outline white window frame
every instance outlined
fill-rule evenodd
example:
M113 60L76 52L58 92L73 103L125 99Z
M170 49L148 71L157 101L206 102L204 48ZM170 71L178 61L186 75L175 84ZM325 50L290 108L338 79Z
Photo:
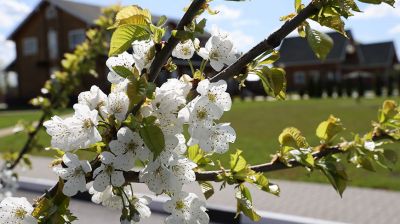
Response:
M294 74L293 78L294 84L302 85L305 84L306 80L305 73L304 71L298 71L294 72Z
M86 36L85 30L83 29L73 29L75 30L70 30L68 33L68 37L69 49L72 50L79 44L83 42L85 40ZM73 41L74 41L73 39L75 35L83 35L83 41L82 41L78 43L74 43Z
M23 55L26 56L36 55L38 52L38 41L37 37L27 37L22 39L22 45Z
M48 49L49 57L51 60L55 60L58 59L59 54L58 37L58 33L56 30L52 29L50 29L49 31L48 29L47 39L48 37L47 43L48 41Z

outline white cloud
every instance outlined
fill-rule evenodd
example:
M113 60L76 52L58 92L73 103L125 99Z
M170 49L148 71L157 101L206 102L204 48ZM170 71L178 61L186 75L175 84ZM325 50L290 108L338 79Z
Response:
M0 28L9 28L15 25L15 23L19 21L30 12L31 8L25 3L20 0L0 0L0 17L2 21L0 24Z
M322 26L318 23L312 20L307 20L309 23L311 27L312 28L318 31L325 33L329 32L333 32L336 31L332 29L325 26ZM288 35L288 37L292 37L299 36L298 31L297 33L297 29L293 31Z
M398 0L395 4L395 7L390 6L387 4L373 5L369 5L364 9L362 13L358 13L356 12L354 17L351 18L355 19L359 19L360 20L377 18L392 17L392 16L396 17L400 17L400 3Z
M239 51L244 52L248 50L255 45L255 39L251 36L245 33L241 30L237 29L228 30L224 30L220 28L215 24L211 24L211 33L214 34L218 32L220 32L227 33L232 41L234 45Z
M217 10L219 13L215 15L211 15L207 18L211 21L217 21L226 20L230 20L230 21L239 19L242 13L240 10L228 7L227 5L221 4L217 6L212 8L213 10Z
M397 25L391 28L388 32L388 34L393 34L391 35L396 34L400 34L400 24L398 25Z

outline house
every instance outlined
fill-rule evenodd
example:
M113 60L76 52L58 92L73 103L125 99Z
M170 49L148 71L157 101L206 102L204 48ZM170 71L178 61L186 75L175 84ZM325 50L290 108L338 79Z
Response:
M348 38L336 32L327 33L333 40L334 44L332 49L325 60L319 60L315 55L309 46L306 39L299 37L291 37L284 39L280 47L280 58L274 65L283 67L287 74L288 92L297 92L301 94L307 93L308 95L318 97L324 92L331 96L334 91L340 95L345 92L350 96L353 91L357 91L362 96L366 90L373 90L380 96L383 88L387 89L389 92L393 90L394 86L399 80L399 74L396 74L395 67L399 62L393 42L386 42L367 44L363 44L359 43L354 39L351 31L347 31Z
M16 91L8 91L7 100L7 104L25 104L32 98L40 94L40 90L45 82L50 76L52 72L60 68L60 62L63 57L64 53L72 52L76 46L85 40L85 31L94 26L94 20L98 18L101 14L101 7L67 0L42 0L14 31L9 35L8 39L13 40L16 45L16 59L7 67L7 71L13 71L17 73L18 79L18 86ZM107 55L99 57L96 70L99 75L99 78L87 77L83 80L84 89L89 89L91 85L95 84L105 91L109 91L109 84L106 78L108 70L105 63ZM188 72L190 69L187 63L179 61L178 68L178 73ZM177 24L177 20L168 20L167 25L170 32ZM193 63L196 65L200 63L198 56ZM208 33L201 40L203 43L208 37ZM153 19L158 20L158 17L153 16ZM166 75L162 76L165 80Z

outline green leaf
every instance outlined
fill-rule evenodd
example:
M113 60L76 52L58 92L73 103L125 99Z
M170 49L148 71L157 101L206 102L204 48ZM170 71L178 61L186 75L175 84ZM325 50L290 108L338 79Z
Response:
M258 64L258 66L264 65L268 65L272 64L277 61L280 57L279 51L275 50L271 52L272 53L267 56L267 57L262 59Z
M122 53L131 47L132 42L136 40L142 40L149 39L150 35L149 33L144 27L136 25L123 25L119 27L114 31L114 32L111 39L110 46L109 56L117 55L118 54Z
M286 146L296 148L296 149L301 148L307 148L308 146L308 144L305 138L306 137L303 137L301 133L298 129L293 127L288 127L290 128L285 128L279 136L279 142L281 146Z
M301 10L302 0L295 0L295 8L296 12L300 12L298 11Z
M385 149L383 154L385 158L386 159L392 163L394 164L398 161L398 157L397 153L393 150L387 149Z
M161 129L157 126L153 124L148 124L150 125L145 125L141 128L139 132L145 144L150 150L154 155L153 159L155 160L160 154L164 149L165 145L165 141L163 133Z
M285 90L286 92L286 81L285 72L283 69L279 68L269 68L265 65L261 70L257 70L256 73L260 78L262 82L265 91L270 95L277 98L282 100L285 99L286 95Z
M165 32L165 28L160 27L156 26L155 26L151 24L150 27L150 29L153 35L153 38L154 42L159 43L162 41L162 37L164 36Z
M111 28L116 28L120 26L125 24L134 25L141 25L146 26L150 24L151 22L151 15L150 11L146 9L142 9L142 8L136 5L132 5L123 8L117 13L114 25L109 28L113 29Z
M146 81L145 77L140 77L142 78L132 80L132 81L128 83L127 90L127 94L130 100L130 108L135 104L139 103L147 94L148 88L147 90L148 85L147 80Z
M251 194L249 190L244 184L240 184L239 187L239 192L238 190L236 194L237 204L237 215L239 215L241 211L242 213L248 217L253 221L258 221L262 218L255 211L253 205L252 197Z
M247 163L243 156L241 156L242 152L241 150L237 150L235 154L231 154L230 157L230 164L231 170L233 173L238 172L246 168Z
M156 26L160 27L164 26L167 21L167 17L164 15L162 15L159 19Z
M315 54L319 59L324 60L327 56L331 50L333 46L333 40L326 34L313 29L308 25L306 27L306 37L309 44L311 48Z
M201 181L199 182L202 192L207 200L214 194L214 189L212 184L210 183L212 182Z
M120 76L124 78L126 78L132 76L133 74L130 70L123 66L115 66L111 68L114 69L112 70Z
M327 178L330 182L334 188L339 194L341 196L346 188L347 184L348 177L347 176L344 165L337 161L332 157L326 157L318 161L317 166Z
M182 41L190 39L193 39L194 37L194 32L190 31L182 30L174 30L171 32L172 36L173 36L178 39Z
M343 126L339 118L337 118L332 115L330 115L330 117L325 121L321 122L317 128L316 133L317 137L318 137L326 142L330 142L338 133L344 130Z
M206 27L206 22L207 20L203 18L201 21L196 24L195 29L194 31L201 34L204 33L205 25Z

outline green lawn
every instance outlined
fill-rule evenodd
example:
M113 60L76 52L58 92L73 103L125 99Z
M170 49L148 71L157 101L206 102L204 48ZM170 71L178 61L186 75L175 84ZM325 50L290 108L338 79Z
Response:
M319 143L315 135L315 130L318 124L332 114L340 118L347 129L344 134L350 137L352 132L360 133L364 133L370 130L370 125L371 121L376 119L378 109L381 105L384 99L376 99L370 100L364 99L359 102L349 99L328 99L326 100L288 101L278 102L247 102L235 101L233 105L232 110L224 115L223 120L227 122L231 122L237 133L237 142L231 146L230 152L234 152L236 148L243 150L248 162L252 164L263 163L270 160L269 155L277 150L279 145L278 140L278 136L285 127L292 126L299 128L312 146ZM350 185L356 186L380 188L396 190L400 190L400 163L398 163L392 173L378 168L378 172L370 172L360 169L353 168L349 166L349 175L351 179ZM296 168L290 170L275 172L267 174L268 177L278 179L284 179L319 182L326 182L325 178L317 172L316 172L309 177L303 168ZM21 146L26 138L21 135L15 135L6 137L0 139L0 148L18 150ZM49 145L49 138L44 132L40 132L40 141L45 145ZM215 157L220 159L226 164L229 157L228 152L227 154ZM36 154L49 155L49 152L33 152ZM396 150L400 151L400 147L391 146Z
M244 102L236 101L233 105L232 110L224 115L223 120L231 123L237 133L237 142L231 146L230 152L234 152L237 147L242 150L249 163L254 164L263 163L270 160L269 154L276 152L279 146L278 137L281 132L285 127L291 126L298 127L311 145L318 144L319 141L315 135L315 129L321 121L326 120L329 115L332 114L340 118L347 129L344 133L345 136L351 136L351 133L365 133L371 129L370 125L372 120L376 120L378 107L379 108L385 99L374 99L372 100L364 99L359 102L351 99L323 99L319 100L295 101L271 102ZM354 168L349 166L349 175L351 179L350 185L357 186L400 190L400 163L397 163L395 169L391 172L378 168L378 172L371 172ZM296 168L289 170L274 172L266 175L271 178L309 181L326 182L325 177L316 172L309 177L303 168ZM226 165L230 155L223 155L219 157ZM400 153L400 147L391 146L396 150Z
M16 111L1 111L0 114L0 129L15 126L19 120L32 121L37 121L40 117L42 114L41 110L18 110ZM70 113L73 111L70 109L65 109L67 110L62 110L59 112L56 113L62 115L65 114Z
M4 128L8 127L13 126L20 120L33 121L38 120L41 115L41 111L39 110L27 110L25 111L4 111L0 112L0 128Z

